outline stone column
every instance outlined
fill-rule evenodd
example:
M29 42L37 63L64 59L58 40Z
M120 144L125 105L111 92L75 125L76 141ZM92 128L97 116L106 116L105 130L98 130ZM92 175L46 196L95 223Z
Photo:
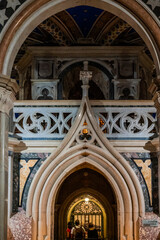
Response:
M26 74L27 70L24 72L20 72L18 69L17 72L18 70L19 80L19 88L20 86L19 91L19 100L24 100L24 85L26 78Z
M18 90L18 86L15 80L9 79L9 78L5 76L0 74L0 232L1 240L7 240L8 215L8 136L9 116L9 112L12 107L15 100L15 95Z
M159 214L160 212L160 87L158 79L154 79L151 84L148 90L149 90L149 91L152 95L153 96L152 100L154 101L154 104L157 110L157 117L158 137L156 139L152 140L152 146L153 144L155 148L157 153L158 163L158 189L159 205Z
M90 71L88 71L88 61L85 61L83 62L84 66L84 70L82 71L80 71L80 80L82 80L83 85L81 86L82 88L82 97L88 97L89 81L90 79L91 81L92 76L92 72Z

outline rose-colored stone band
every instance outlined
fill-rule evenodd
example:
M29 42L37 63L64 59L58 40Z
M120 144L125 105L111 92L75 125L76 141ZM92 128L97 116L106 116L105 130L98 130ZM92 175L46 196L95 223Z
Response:
M130 0L118 0L116 1L122 4L129 9L135 14L136 14L141 21L145 24L152 33L156 42L159 48L160 46L160 30L158 25L154 20L150 14L138 3L136 1Z
M14 36L14 35L18 29L23 23L30 15L44 4L50 1L51 0L36 0L33 2L24 9L13 21L7 31L3 38L1 43L0 46L0 60L1 58L0 65L0 72L2 72L3 64L3 63L7 49L11 41Z

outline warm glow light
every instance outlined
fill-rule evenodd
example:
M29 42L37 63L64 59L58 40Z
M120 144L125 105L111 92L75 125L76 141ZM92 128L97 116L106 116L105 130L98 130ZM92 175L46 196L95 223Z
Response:
M83 126L86 126L87 124L86 120L83 124Z
M89 198L85 198L85 202L89 202Z
M87 134L88 132L88 130L86 128L82 130L83 134Z
M104 124L104 120L103 122L102 118L99 118L99 125L101 128Z

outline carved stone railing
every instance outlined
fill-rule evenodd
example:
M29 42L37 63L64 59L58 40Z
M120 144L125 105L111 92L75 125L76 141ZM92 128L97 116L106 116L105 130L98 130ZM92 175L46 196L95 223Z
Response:
M127 106L123 107L123 106L102 107L98 106L99 107L93 107L93 110L95 114L97 121L98 122L101 129L103 131L107 138L112 139L149 139L155 136L156 132L156 110L155 108L150 106L146 107L142 106L137 107L139 106L134 107L134 106L127 107Z
M13 110L14 128L14 133L18 138L23 139L41 139L48 140L46 139L62 140L68 132L74 121L78 111L80 105L80 101L77 101L77 104L71 100L68 104L64 104L64 101L58 101L55 103L49 104L39 101L37 105L33 104L29 105L27 101L27 106L21 102L21 104L16 103ZM97 102L91 101L93 111L97 120L99 126L105 134L107 138L112 139L150 139L155 137L156 131L156 110L153 106L152 102L148 101L149 105L145 104L137 105L138 101L131 101L125 102L125 106L123 101L117 101L112 105L112 101L105 101Z
M78 107L77 106L73 107L62 106L52 107L53 106L46 107L42 106L38 107L33 106L31 107L21 107L15 106L14 109L14 116L15 128L14 133L18 136L23 139L31 139L29 138L36 139L57 139L59 140L64 138L66 134L69 130L72 125L78 111Z

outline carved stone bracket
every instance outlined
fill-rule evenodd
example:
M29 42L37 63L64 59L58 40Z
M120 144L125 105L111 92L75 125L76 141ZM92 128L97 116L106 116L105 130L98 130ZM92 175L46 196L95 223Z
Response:
M0 75L0 111L9 114L10 109L13 107L13 104L15 100L16 100L15 95L18 91L19 89L18 85L14 79L11 79L1 74Z
M159 90L155 92L152 99L154 102L154 104L157 110L157 117L160 117L160 90Z
M154 102L154 104L157 110L157 115L159 118L160 114L160 87L158 79L153 79L151 84L148 89L148 90L152 95L153 96L152 99Z

